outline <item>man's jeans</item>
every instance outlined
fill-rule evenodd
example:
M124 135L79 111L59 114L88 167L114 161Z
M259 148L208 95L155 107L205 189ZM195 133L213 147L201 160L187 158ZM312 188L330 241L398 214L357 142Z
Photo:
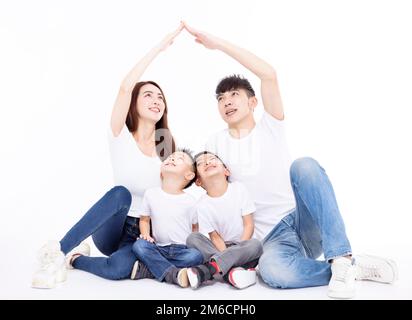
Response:
M291 184L294 192L296 203L296 208L283 218L263 240L263 253L259 261L259 268L261 277L269 286L277 288L296 288L327 285L331 276L330 259L351 254L351 247L346 235L343 221L338 207L333 189L325 170L312 158L302 158L293 162L290 170ZM325 261L314 260L324 253Z
M75 247L82 241L91 235L96 246L100 251L109 257L95 257L79 256L73 263L74 268L86 271L107 279L115 280L129 278L136 258L132 251L132 246L136 239L140 233L138 227L139 219L127 216L131 202L131 194L127 189L121 186L116 186L109 191L95 204L86 213L69 231L60 242L62 251L66 254Z
M143 262L148 268L157 280L161 281L165 278L166 274L176 268L182 268L189 267L203 263L203 256L199 251L193 248L187 248L186 245L178 244L174 244L166 246L159 246L154 243L151 243L143 239L139 239L134 244L132 249L138 260Z

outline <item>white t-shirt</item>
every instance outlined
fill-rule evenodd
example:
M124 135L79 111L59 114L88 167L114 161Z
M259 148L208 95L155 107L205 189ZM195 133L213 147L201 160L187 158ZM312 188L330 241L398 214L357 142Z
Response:
M202 196L197 205L197 212L199 223L199 231L206 234L215 231L220 235L225 242L240 242L243 231L243 221L242 217L255 212L255 207L245 186L238 182L228 183L228 187L225 193L219 197L211 197L206 194Z
M127 188L130 192L132 196L132 200L130 209L127 215L134 217L139 217L144 193L149 188L159 186L161 182L160 177L160 170L161 160L157 157L150 157L142 153L132 135L125 124L118 137L114 137L111 129L109 129L109 144L115 185L121 185Z
M289 173L291 162L284 131L284 121L277 120L265 111L262 118L248 135L240 139L233 138L226 129L212 136L207 143L206 150L216 153L228 167L231 173L230 181L238 181L243 183L249 191L256 206L256 211L254 215L255 227L254 237L261 241L287 213L295 207L295 201L290 181Z
M196 200L193 196L186 193L176 195L167 193L160 187L147 189L144 195L141 216L150 216L152 223L152 231L157 245L162 246L173 244L186 244L186 239L192 231L192 224L197 224L196 204Z

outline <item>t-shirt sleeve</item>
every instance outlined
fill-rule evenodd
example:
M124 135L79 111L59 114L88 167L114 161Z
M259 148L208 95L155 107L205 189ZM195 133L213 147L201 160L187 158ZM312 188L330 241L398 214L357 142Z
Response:
M138 213L142 216L150 216L151 214L150 197L150 193L149 195L148 189L144 194L141 207L141 212Z
M114 136L113 132L110 126L109 127L107 133L108 133L108 137L109 141L115 141L121 139L123 140L124 139L128 137L127 135L129 132L129 131L126 124L125 124L120 132L118 136Z
M270 130L270 132L280 139L285 139L285 120L279 120L274 117L271 115L266 111L264 111L262 116L261 123L263 128Z
M196 205L192 207L191 210L190 214L191 222L192 225L198 223L198 217Z
M241 183L237 182L240 190L241 198L241 212L242 216L250 214L255 212L256 208L251 196L249 192L245 186Z
M210 218L206 210L202 206L198 206L196 211L199 225L199 231L204 234L208 235L210 232L215 231L215 229L212 225L210 221Z

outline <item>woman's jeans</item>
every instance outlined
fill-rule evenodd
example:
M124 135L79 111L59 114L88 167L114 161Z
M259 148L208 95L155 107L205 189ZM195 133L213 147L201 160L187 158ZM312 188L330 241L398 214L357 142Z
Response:
M60 242L62 251L66 254L79 244L85 239L91 235L96 246L100 251L108 257L96 257L80 256L74 260L73 265L74 268L86 271L107 279L111 279L115 280L129 278L134 264L137 259L132 250L132 246L140 234L138 226L139 219L127 216L131 202L131 193L124 187L120 186L116 186L109 191L94 205L85 214L69 231Z
M302 158L293 162L290 171L291 182L296 202L296 208L283 218L263 240L263 254L259 261L259 268L261 277L269 286L277 288L300 288L305 287L327 285L331 276L330 259L351 254L351 248L345 232L344 223L340 214L333 189L325 170L314 160L310 158ZM323 253L326 261L315 260Z

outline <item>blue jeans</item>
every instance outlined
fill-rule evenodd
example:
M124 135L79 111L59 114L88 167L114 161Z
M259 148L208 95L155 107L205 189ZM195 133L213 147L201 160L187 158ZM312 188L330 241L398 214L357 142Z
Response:
M142 239L138 239L134 244L132 249L138 260L143 262L148 268L157 280L161 281L165 278L166 274L176 268L183 268L198 265L203 263L203 257L200 251L193 248L189 248L185 245L178 244L174 244L166 246L159 246Z
M107 279L115 280L129 278L136 258L132 251L132 246L139 234L138 225L140 219L127 216L131 202L131 194L127 189L121 186L116 186L106 193L97 203L93 205L79 221L70 229L60 242L62 251L66 254L75 247L82 241L91 235L96 247L104 254L109 257L93 257L81 256L76 259L73 264L74 268L86 271Z
M324 170L313 158L302 158L293 162L290 171L291 184L293 189L296 202L296 208L283 218L263 240L263 253L259 261L259 268L261 277L269 286L277 288L297 288L327 285L331 276L330 260L337 257L351 254L351 247L346 235L344 223L340 214L333 189L329 179ZM315 260L323 253L326 261Z

